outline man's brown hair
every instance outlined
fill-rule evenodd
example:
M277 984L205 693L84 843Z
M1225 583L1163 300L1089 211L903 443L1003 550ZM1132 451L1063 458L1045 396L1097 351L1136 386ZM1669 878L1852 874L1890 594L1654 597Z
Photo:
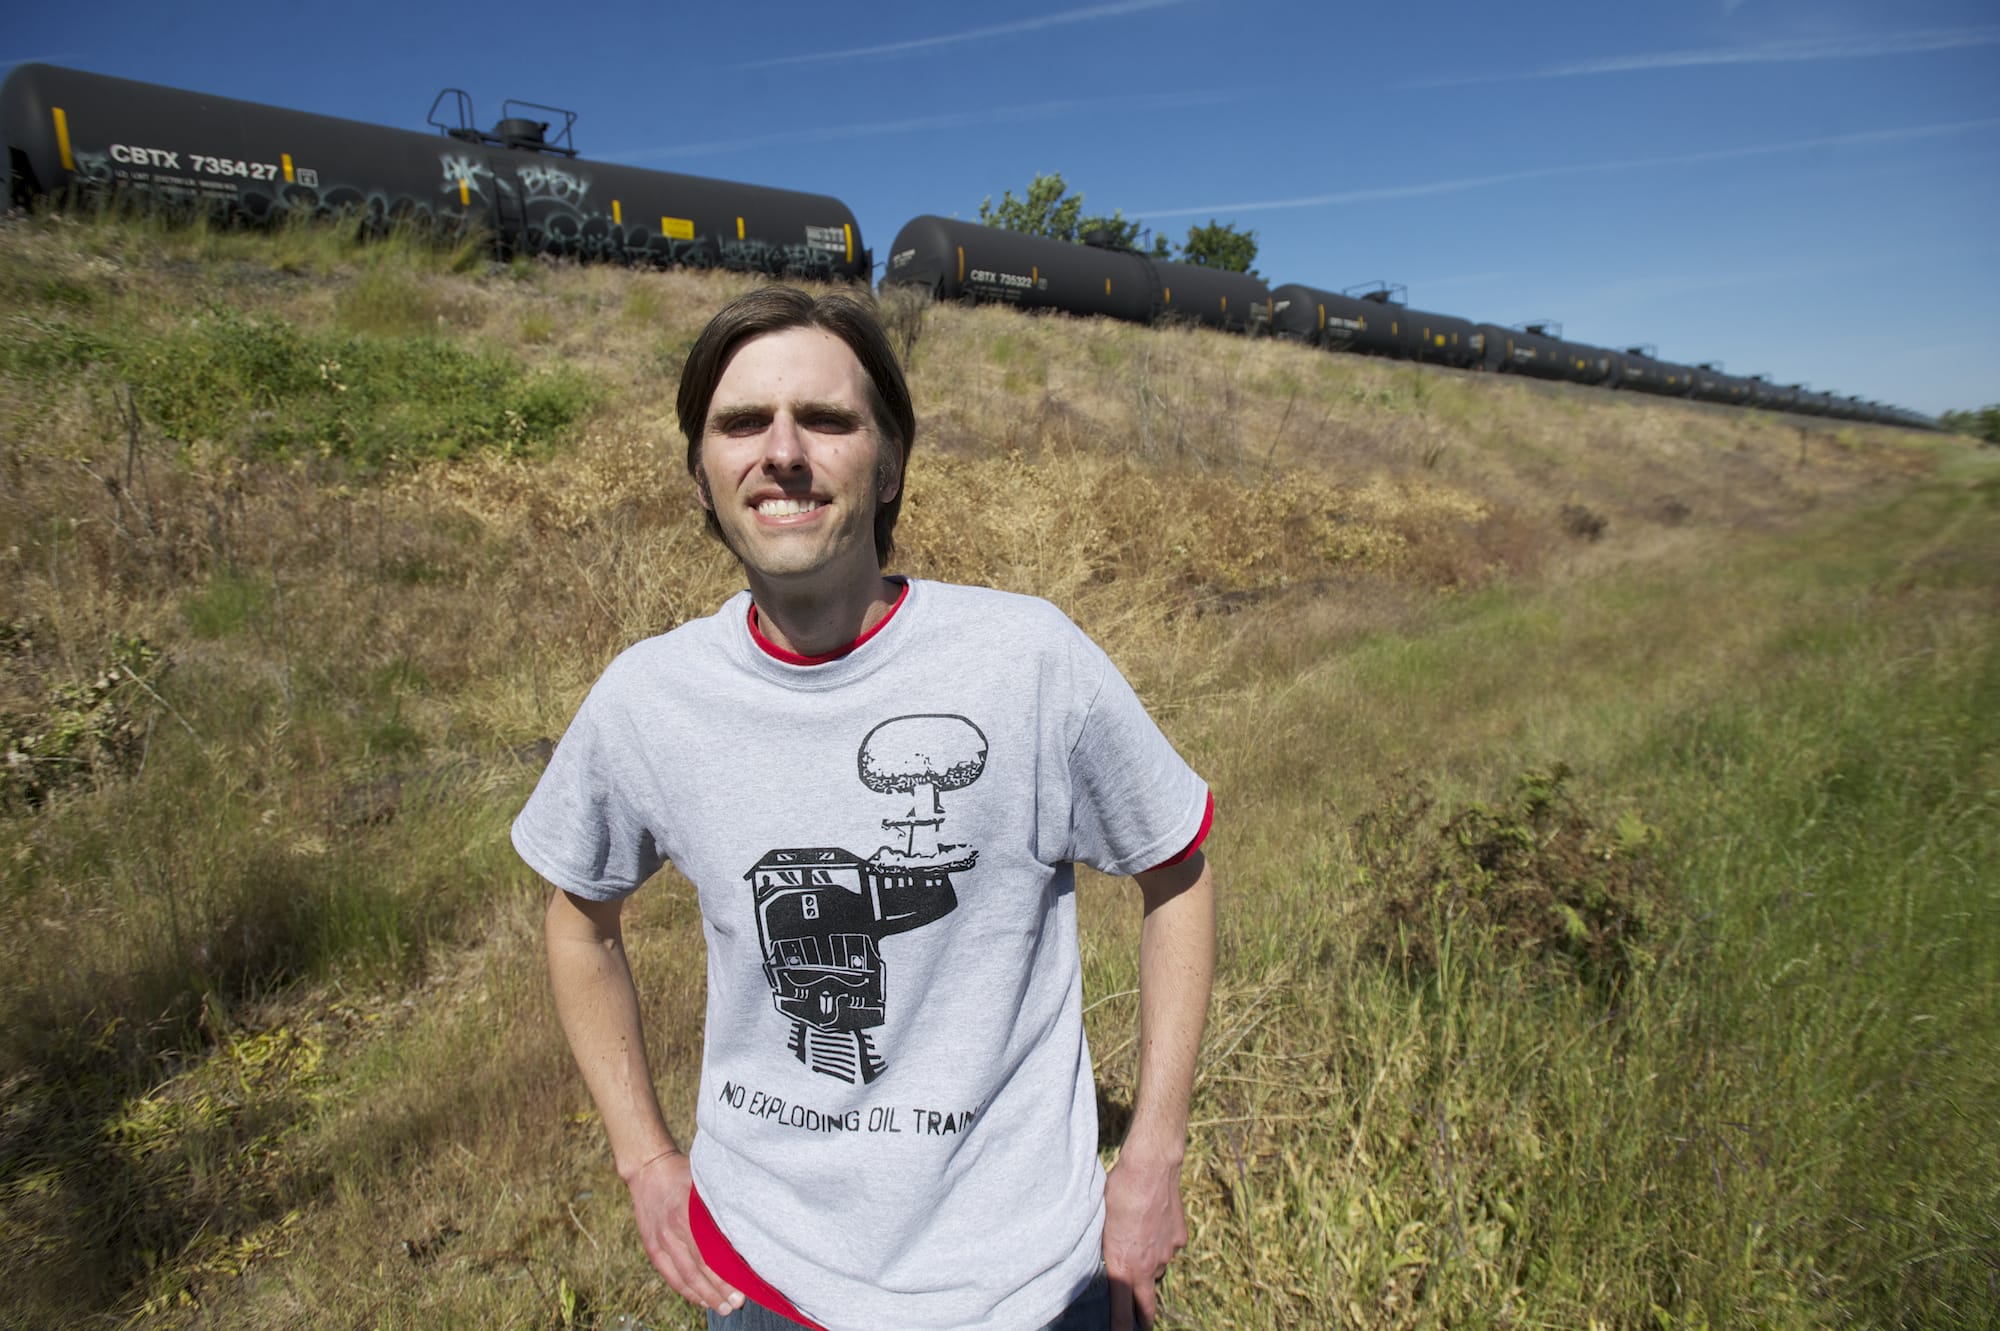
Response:
M907 460L916 435L914 410L904 375L871 304L845 292L816 297L796 288L773 286L756 289L730 302L711 319L688 354L679 385L677 403L678 421L687 440L686 465L693 480L707 493L700 469L702 436L712 399L731 355L742 344L761 335L797 328L816 328L837 337L855 355L869 382L869 404L883 443L877 465L878 506L873 530L878 560L886 562L893 547L893 530L899 515ZM879 500L880 487L893 477L900 481L894 498ZM711 506L705 515L709 531L721 538L721 526Z

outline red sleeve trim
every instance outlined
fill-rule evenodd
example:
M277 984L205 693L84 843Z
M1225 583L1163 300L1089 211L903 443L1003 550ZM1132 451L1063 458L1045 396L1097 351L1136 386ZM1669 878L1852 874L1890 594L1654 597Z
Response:
M1211 830L1214 813L1214 803L1212 791L1207 794L1203 817L1199 828L1190 843L1180 852L1145 872L1171 867L1184 862L1193 856L1203 843Z
M702 1258L715 1273L750 1300L812 1331L825 1330L804 1316L785 1297L756 1274L722 1233L696 1190L691 1188L688 1205L690 1230Z
M779 646L769 640L761 630L757 608L753 602L748 611L748 628L754 643L769 656L786 664L805 666L824 664L839 659L859 648L877 634L888 624L907 597L910 583L903 579L898 595L880 621L862 633L847 646L825 654L809 655L798 653Z

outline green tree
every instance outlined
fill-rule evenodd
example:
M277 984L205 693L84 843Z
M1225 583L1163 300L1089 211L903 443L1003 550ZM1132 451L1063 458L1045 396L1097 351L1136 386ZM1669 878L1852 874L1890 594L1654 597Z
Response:
M1031 182L1023 198L1017 199L1010 190L1005 191L1001 203L996 206L989 195L979 206L979 221L989 226L1075 242L1079 237L1083 195L1068 195L1068 187L1060 173L1043 174L1037 173Z
M989 195L979 208L979 219L983 224L1078 243L1100 232L1099 242L1113 248L1135 250L1163 260L1171 256L1171 243L1154 234L1137 219L1125 219L1120 209L1109 215L1082 215L1083 194L1070 194L1061 173L1037 174L1021 199L1008 190L996 206Z
M1252 277L1260 277L1252 267L1258 250L1255 232L1238 230L1234 225L1219 223L1212 219L1207 225L1190 227L1179 256L1181 262L1247 274Z
M1945 430L1970 436L1991 444L2000 444L2000 404L1990 404L1976 410L1943 412L1939 418L1939 423Z

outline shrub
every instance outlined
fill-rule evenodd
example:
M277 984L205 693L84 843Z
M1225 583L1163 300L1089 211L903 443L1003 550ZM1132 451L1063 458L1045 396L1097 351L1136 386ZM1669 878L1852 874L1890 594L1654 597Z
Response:
M1607 519L1585 506L1577 504L1564 505L1560 513L1560 522L1565 532L1579 539L1595 541L1601 538L1608 524Z
M0 808L39 805L59 788L128 769L139 759L156 695L149 678L165 673L168 663L162 652L141 636L118 634L99 667L85 680L49 688L41 705L23 714L0 714ZM32 649L35 637L27 624L16 622L0 625L0 655L9 671L18 670Z
M1356 821L1353 841L1365 877L1375 890L1363 931L1370 948L1408 973L1426 974L1438 968L1448 936L1462 952L1470 942L1484 941L1500 955L1583 979L1609 993L1652 964L1651 944L1660 934L1666 902L1655 829L1628 813L1606 831L1578 806L1566 789L1571 772L1561 763L1518 775L1508 799L1495 805L1474 803L1438 819L1430 790L1401 776L1393 779L1380 806Z

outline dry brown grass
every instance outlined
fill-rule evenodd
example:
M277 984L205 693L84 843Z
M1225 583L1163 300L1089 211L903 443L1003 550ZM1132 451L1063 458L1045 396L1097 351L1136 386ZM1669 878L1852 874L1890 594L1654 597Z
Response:
M0 670L0 712L21 713L98 668L118 633L143 635L171 658L135 774L86 773L45 808L8 814L0 838L16 925L4 944L9 1175L0 1194L0 1237L30 1320L138 1314L140 1324L280 1326L311 1315L359 1326L608 1323L620 1311L679 1325L636 1263L621 1196L542 996L538 887L505 850L504 822L601 665L628 642L707 613L741 584L691 501L670 401L680 358L707 315L750 279L526 264L492 271L253 247L238 239L15 225L0 233L0 295L41 318L165 328L211 300L263 317L370 334L438 332L588 375L601 403L563 445L529 457L474 456L362 478L319 460L265 458L227 441L172 445L101 365L50 377L0 372L0 620L33 624L38 646ZM1101 640L1221 795L1229 956L1199 1112L1194 1288L1219 1291L1259 1236L1302 1226L1298 1261L1265 1251L1267 1315L1327 1316L1325 1251L1380 1301L1355 1324L1405 1324L1424 1271L1409 1200L1371 1182L1365 1150L1434 1125L1373 1125L1370 1106L1442 1056L1425 1035L1378 1020L1374 1086L1313 1041L1366 1038L1351 986L1286 941L1333 934L1352 900L1308 890L1352 868L1340 833L1366 780L1420 755L1476 773L1528 742L1588 758L1587 718L1481 711L1503 674L1453 668L1449 708L1402 690L1386 716L1382 678L1440 668L1393 643L1491 588L1523 593L1697 559L1706 543L1842 505L1929 468L1932 454L1888 429L1821 427L1328 356L1288 345L980 309L898 307L890 321L908 347L920 421L896 568L1049 596ZM699 931L688 892L663 883L636 904L633 934L665 1099L683 1128L696 1077ZM1128 987L1134 913L1120 888L1097 883L1084 904L1093 993ZM280 1029L312 1056L266 1103L222 1094L223 1074L268 1054ZM1129 1008L1116 998L1092 1018L1111 1101L1130 1091ZM1339 1140L1298 1126L1344 1106L1365 1128ZM1596 542L1564 532L1566 504L1607 519ZM217 1116L197 1135L165 1108L201 1103ZM1758 650L1748 631L1713 648L1734 661ZM1477 1131L1527 1132L1512 1109ZM1692 666L1658 688L1697 689Z

